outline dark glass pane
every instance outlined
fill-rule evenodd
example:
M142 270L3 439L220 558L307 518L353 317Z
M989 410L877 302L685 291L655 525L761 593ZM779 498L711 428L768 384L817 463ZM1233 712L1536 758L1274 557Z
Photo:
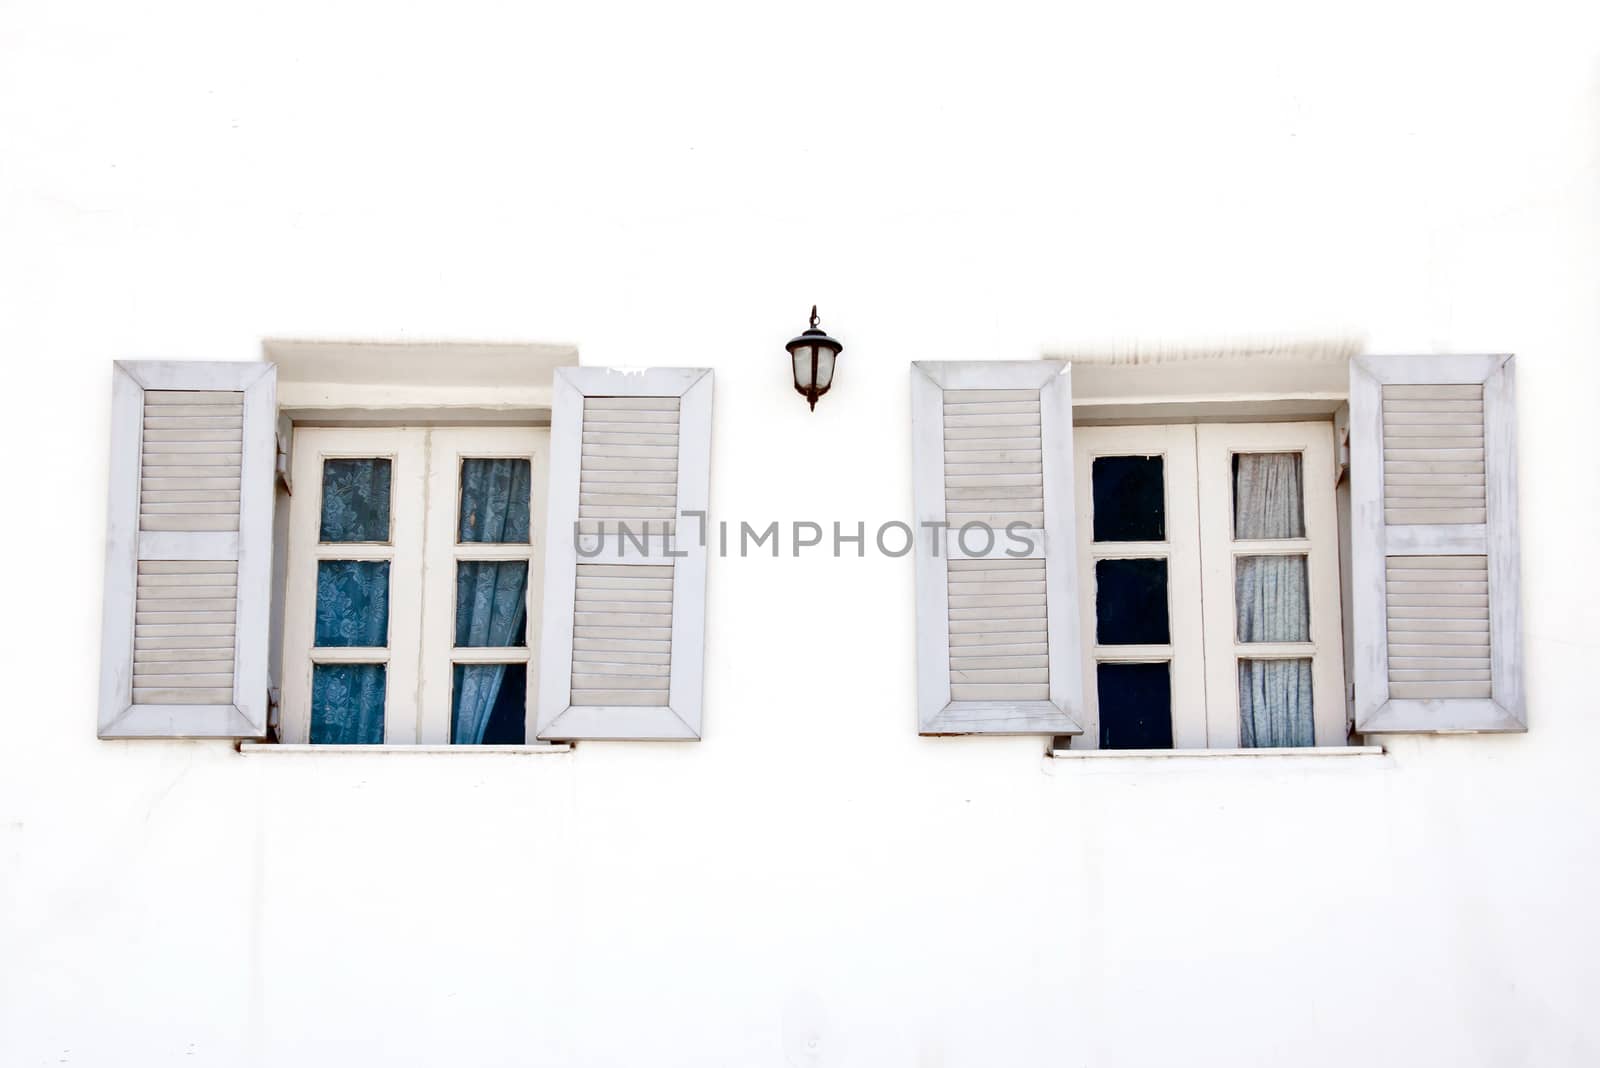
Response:
M1167 592L1167 561L1163 559L1115 559L1098 561L1095 568L1097 641L1101 645L1166 644L1170 641Z
M1234 508L1234 538L1239 539L1304 538L1301 455L1297 453L1272 453L1268 454L1236 454L1233 458Z
M526 561L458 561L455 645L459 647L489 647L522 646L526 644L526 592L528 565Z
M379 744L383 743L386 681L386 666L381 664L314 664L310 737L311 744Z
M462 463L459 525L458 538L461 543L529 543L531 464L527 459L465 459Z
M527 670L525 665L459 665L454 666L453 702L451 736L452 744L517 745L525 744Z
M1116 456L1094 458L1092 470L1093 512L1093 541L1100 542L1165 540L1164 512L1163 457Z
M370 459L330 459L324 461L321 523L319 539L323 542L388 542L390 535L390 501L392 462L386 458Z
M1099 745L1103 749L1148 749L1171 748L1173 744L1169 663L1102 663L1097 665L1100 733Z
M1315 745L1312 685L1312 659L1260 660L1241 659L1238 664L1241 746L1246 748L1308 746Z
M389 577L390 564L386 561L325 560L318 562L316 615L314 645L325 647L381 647L387 644Z
M1237 639L1242 642L1309 642L1309 618L1307 561L1304 555L1277 555L1273 556L1244 556L1236 558Z

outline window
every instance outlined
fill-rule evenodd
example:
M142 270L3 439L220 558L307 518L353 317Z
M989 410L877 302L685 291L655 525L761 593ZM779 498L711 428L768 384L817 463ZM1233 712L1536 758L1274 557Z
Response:
M1345 744L1346 732L1332 426L1328 421L1291 423L1086 427L1074 431L1085 690L1084 733L1072 743L1079 748L1224 748Z
M295 433L284 638L282 734L285 741L318 744L522 744L531 740L542 598L543 528L549 430L534 428L300 428Z
M570 346L268 342L266 362L118 362L114 372L98 734L104 738L265 739L278 697L278 742L446 746L588 739L699 739L702 709L707 545L699 533L709 502L713 374L708 368L579 368ZM640 545L605 527L655 532Z

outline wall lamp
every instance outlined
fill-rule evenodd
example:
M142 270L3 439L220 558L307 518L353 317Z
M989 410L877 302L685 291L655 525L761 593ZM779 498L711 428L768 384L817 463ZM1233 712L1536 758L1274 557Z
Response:
M814 304L810 318L810 328L787 343L786 347L792 358L795 390L807 399L811 409L814 410L817 399L829 390L835 368L836 358L843 348L842 344L820 329L817 308Z

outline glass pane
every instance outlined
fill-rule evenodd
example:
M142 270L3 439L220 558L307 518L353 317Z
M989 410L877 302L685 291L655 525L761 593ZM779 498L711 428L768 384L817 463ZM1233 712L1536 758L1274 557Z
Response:
M529 564L525 561L465 561L457 563L457 587L455 644L459 647L491 647L522 646L526 644L526 590Z
M1102 749L1148 749L1173 747L1169 663L1102 663L1097 665L1100 732L1099 744Z
M1238 663L1240 718L1241 747L1314 746L1312 687L1312 660L1308 659L1260 660L1241 659Z
M1098 561L1095 566L1097 639L1101 645L1166 644L1170 641L1167 589L1168 570L1166 559L1115 559Z
M462 461L459 527L458 538L461 543L529 543L531 464L527 459L466 459Z
M314 664L310 740L312 744L379 744L383 743L386 681L386 666L381 664Z
M1242 642L1309 642L1309 616L1307 562L1305 555L1279 555L1275 556L1243 556L1236 559L1237 638Z
M454 669L451 744L518 745L525 744L527 670L525 665L457 665Z
M1299 453L1272 453L1268 454L1236 454L1233 459L1235 539L1299 538L1305 536L1302 501L1302 461Z
M328 459L323 464L323 489L320 542L388 542L390 537L390 504L392 461L386 458L370 459Z
M1095 458L1092 467L1093 514L1093 540L1097 542L1132 541L1161 541L1165 539L1164 514L1163 457L1120 456Z
M314 645L324 647L381 647L387 645L389 578L389 561L363 561L331 560L318 562L316 615Z

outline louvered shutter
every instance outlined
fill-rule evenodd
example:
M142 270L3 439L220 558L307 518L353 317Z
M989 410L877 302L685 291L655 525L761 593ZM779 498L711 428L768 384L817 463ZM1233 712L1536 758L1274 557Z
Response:
M565 368L555 371L544 608L537 735L543 739L697 739L701 729L706 559L705 517L709 491L712 373L705 369L671 368L625 371L596 368Z
M275 366L264 363L118 362L114 371L99 733L102 738L160 737L259 738L267 733L267 669L275 450Z
M915 480L919 727L924 734L989 733L1081 733L1082 696L1074 529L1070 367L1060 361L915 363L911 374Z
M1513 359L1509 356L1368 356L1352 362L1350 406L1356 727L1360 732L1519 731L1526 728L1521 669Z

